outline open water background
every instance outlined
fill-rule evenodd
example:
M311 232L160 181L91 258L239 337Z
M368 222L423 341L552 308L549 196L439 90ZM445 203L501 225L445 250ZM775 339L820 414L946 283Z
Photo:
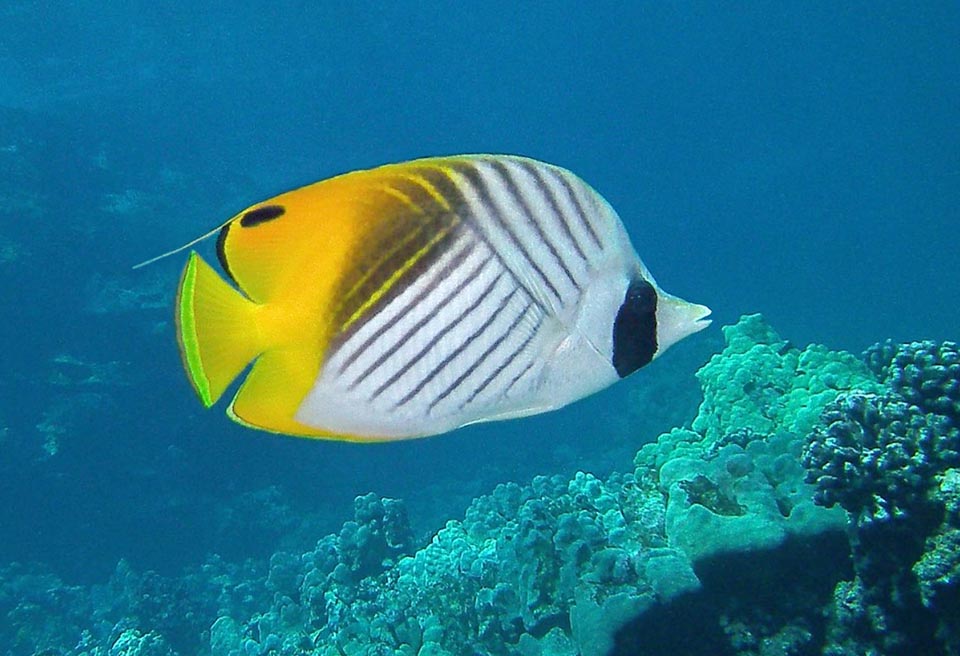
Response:
M717 327L697 336L630 380L560 412L519 422L472 427L441 438L376 447L289 439L247 431L197 404L180 368L169 308L183 256L134 272L130 266L199 235L247 205L292 187L352 169L428 155L470 152L518 153L568 166L600 190L620 212L642 257L666 290L713 307L717 326L758 311L794 343L820 342L856 352L881 339L956 338L960 319L957 249L960 197L960 6L955 3L649 3L524 3L82 2L4 2L0 8L0 340L4 346L0 401L0 562L41 561L71 582L105 581L120 558L170 574L214 551L232 559L270 554L283 540L305 545L349 518L352 498L368 491L408 499L414 524L426 535L501 480L527 480L535 474L627 469L638 446L693 415L698 400L694 370L722 344Z

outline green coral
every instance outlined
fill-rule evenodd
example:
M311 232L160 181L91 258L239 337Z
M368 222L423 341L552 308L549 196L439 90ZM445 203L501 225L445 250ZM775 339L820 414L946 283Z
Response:
M118 636L111 648L108 656L175 656L175 652L171 650L163 636L152 631L144 633L135 629L128 629Z
M800 456L806 434L814 427L823 408L846 389L876 389L878 384L866 365L847 353L831 351L815 344L800 351L781 339L759 315L749 315L722 330L728 345L697 373L705 397L691 429L675 429L640 450L635 460L637 479L660 491L666 498L665 530L671 545L682 549L694 562L724 553L776 547L792 536L801 537L842 530L846 515L813 505L814 486L806 483Z
M764 435L784 430L800 435L808 433L818 421L821 411L840 391L854 389L877 391L877 380L864 363L849 353L831 350L819 345L811 345L802 350L795 348L782 338L757 314L742 317L738 324L722 327L727 346L722 352L714 356L697 374L704 392L704 401L692 428L712 443L737 430L750 429Z
M633 522L636 488L630 475L615 475L604 481L583 472L571 479L539 477L526 486L505 484L475 501L462 521L450 521L425 547L379 571L372 571L358 578L346 563L358 562L354 556L344 557L343 546L355 542L326 538L299 561L283 556L274 557L267 587L277 591L271 611L239 624L231 618L220 617L211 633L211 646L226 654L266 653L271 649L299 649L318 654L551 654L564 653L601 656L613 643L613 636L622 623L653 606L700 587L685 556L667 546L652 547L645 525ZM346 525L354 535L362 532L355 522ZM300 590L286 595L298 581ZM365 506L378 503L365 498ZM282 618L285 607L290 621Z
M757 438L744 448L736 444L727 444L711 452L701 452L700 457L689 455L668 460L658 471L659 488L666 498L665 528L670 545L682 549L695 563L703 559L730 552L775 548L791 537L813 536L827 531L841 531L846 523L844 513L815 506L812 501L813 487L804 482L804 472L799 463L799 442L787 433L765 438ZM696 433L688 433L685 437L693 444L703 444ZM700 490L700 495L691 495L691 489ZM669 437L676 438L681 434L673 433Z

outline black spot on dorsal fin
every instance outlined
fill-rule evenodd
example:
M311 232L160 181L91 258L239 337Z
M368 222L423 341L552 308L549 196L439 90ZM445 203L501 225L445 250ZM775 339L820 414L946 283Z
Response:
M280 205L267 205L249 211L243 214L239 222L242 227L253 227L282 216L285 212L285 208Z

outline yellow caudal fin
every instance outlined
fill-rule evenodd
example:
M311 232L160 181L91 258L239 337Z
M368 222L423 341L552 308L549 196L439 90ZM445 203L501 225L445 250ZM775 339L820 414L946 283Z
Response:
M176 302L176 325L182 360L194 389L206 407L212 406L220 397L228 386L263 349L256 320L258 306L224 281L196 252L192 252L182 274Z

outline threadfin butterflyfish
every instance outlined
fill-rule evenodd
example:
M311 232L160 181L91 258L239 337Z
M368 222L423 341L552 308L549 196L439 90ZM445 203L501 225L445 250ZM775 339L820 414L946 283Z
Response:
M176 327L182 358L189 379L205 407L214 405L232 382L252 363L227 412L231 418L249 427L290 435L357 441L381 441L435 435L472 423L528 416L556 409L601 390L652 361L679 340L708 326L709 309L663 292L637 254L617 213L594 189L566 169L518 156L472 155L423 159L348 173L284 193L246 209L220 226L216 253L230 284L193 250L183 271L176 300Z

